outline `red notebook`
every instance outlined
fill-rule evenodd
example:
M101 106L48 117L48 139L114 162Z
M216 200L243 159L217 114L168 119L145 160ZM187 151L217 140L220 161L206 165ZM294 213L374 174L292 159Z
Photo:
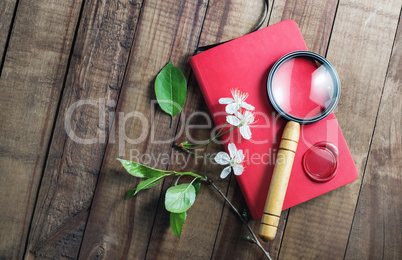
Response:
M270 69L277 60L289 52L300 50L308 50L297 24L291 20L286 20L205 51L190 58L190 64L196 77L211 115L216 126L223 126L226 120L225 105L218 102L220 98L232 97L231 90L236 89L249 95L245 101L255 107L254 111L257 122L250 126L252 137L248 140L242 138L238 128L224 136L224 148L228 152L228 143L233 142L238 149L242 149L245 156L243 164L245 168L243 173L236 177L253 219L257 220L261 218L275 162L276 155L281 137L286 121L277 114L271 105L267 96L266 83ZM284 203L283 210L291 207L351 182L357 178L357 169L338 124L333 113L319 122L308 125L302 125L300 137ZM336 146L339 153L337 170L334 178L325 182L317 182L308 177L304 170L302 160L304 154L315 144L323 141L328 142ZM227 125L224 129L229 129Z

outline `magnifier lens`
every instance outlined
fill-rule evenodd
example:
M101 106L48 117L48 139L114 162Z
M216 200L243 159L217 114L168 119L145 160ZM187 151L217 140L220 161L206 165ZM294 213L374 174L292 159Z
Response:
M294 57L283 62L277 69L272 79L272 93L275 101L280 110L296 119L302 120L312 120L318 118L332 109L339 95L335 87L337 82L332 72L334 69L311 57Z

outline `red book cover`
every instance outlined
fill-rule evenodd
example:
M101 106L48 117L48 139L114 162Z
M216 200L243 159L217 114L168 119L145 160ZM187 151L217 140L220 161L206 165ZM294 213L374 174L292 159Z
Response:
M190 63L211 115L216 126L223 126L226 121L225 105L219 103L219 98L232 98L231 90L235 89L248 95L246 102L256 108L252 111L257 122L249 126L252 134L251 139L247 140L242 137L238 128L224 136L224 148L228 153L228 144L232 142L236 145L237 149L242 149L245 156L243 163L244 167L244 172L236 177L253 219L257 220L261 218L270 182L281 137L286 121L278 115L270 103L267 95L266 84L270 69L277 60L287 53L299 50L308 50L297 24L291 20L286 20L205 51L190 58ZM346 143L334 114L332 112L328 117L316 123L301 126L300 137L283 207L285 209L306 201L351 182L357 178L357 169ZM307 176L303 167L303 156L315 143L326 142L335 145L338 150L338 163L335 178L325 182L317 182ZM224 128L229 130L229 124Z

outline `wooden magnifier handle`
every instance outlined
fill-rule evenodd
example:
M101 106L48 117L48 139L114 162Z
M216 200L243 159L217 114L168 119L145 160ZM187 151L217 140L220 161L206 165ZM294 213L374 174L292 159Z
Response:
M300 134L300 124L292 121L289 121L286 125L281 140L271 181L260 226L259 235L264 241L273 240L275 237L277 230L285 196L294 159Z

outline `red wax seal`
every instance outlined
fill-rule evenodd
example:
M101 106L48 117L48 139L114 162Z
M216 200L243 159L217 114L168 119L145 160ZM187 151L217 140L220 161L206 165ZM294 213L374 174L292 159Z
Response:
M313 180L317 182L325 182L331 180L336 174L338 163L338 150L336 146L330 143L326 142L319 142L313 146L304 154L303 159L303 167L307 175Z

